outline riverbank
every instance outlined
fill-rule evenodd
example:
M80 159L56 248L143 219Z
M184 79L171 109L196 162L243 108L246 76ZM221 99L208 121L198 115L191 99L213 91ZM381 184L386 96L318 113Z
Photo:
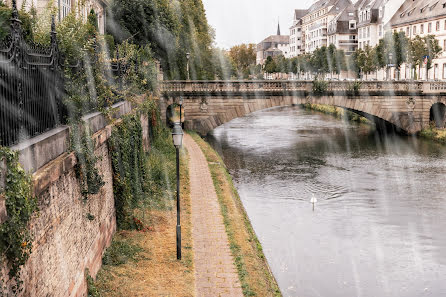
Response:
M244 296L282 296L276 281L269 267L265 257L260 243L252 227L243 205L233 184L232 179L221 158L212 148L209 144L202 139L199 135L193 132L188 132L200 147L206 157L211 174L223 217L225 227L229 240L231 252L233 256L243 291Z
M194 259L192 245L190 188L188 170L188 154L186 150L181 149L180 173L182 218L181 216L182 236L182 261L177 261L176 256L176 201L174 193L175 181L171 176L175 171L175 158L170 155L172 153L155 146L150 150L148 168L152 177L152 183L153 192L160 194L148 199L149 203L146 207L137 210L139 230L121 230L116 233L113 240L112 246L108 248L103 258L103 265L95 280L89 279L89 296L97 297L140 296L195 296ZM167 138L165 142L171 142Z
M446 129L439 129L432 126L431 127L424 129L419 133L419 136L425 139L431 140L442 144L446 144Z
M367 124L371 124L371 122L367 119L353 112L345 110L345 109L333 106L328 105L314 104L310 103L306 103L302 107L308 110L312 110L335 116L336 118L341 119L346 119L346 120L354 122Z

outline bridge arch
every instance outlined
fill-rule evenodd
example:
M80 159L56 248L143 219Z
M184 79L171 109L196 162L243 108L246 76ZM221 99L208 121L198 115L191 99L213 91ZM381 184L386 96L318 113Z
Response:
M441 102L437 102L432 105L430 109L429 115L429 119L430 123L434 123L437 128L445 128L446 120L446 116L445 118L446 112L446 106L445 104Z
M185 127L195 131L204 136L219 126L225 124L233 119L247 115L254 112L270 108L277 107L296 106L308 103L329 105L339 107L355 113L368 119L376 124L377 128L388 131L393 130L403 132L407 132L402 127L409 127L414 120L408 116L387 112L373 114L373 105L361 104L355 104L351 99L344 96L335 98L334 96L316 97L308 96L305 98L294 96L283 96L279 98L214 98L187 98L185 101Z

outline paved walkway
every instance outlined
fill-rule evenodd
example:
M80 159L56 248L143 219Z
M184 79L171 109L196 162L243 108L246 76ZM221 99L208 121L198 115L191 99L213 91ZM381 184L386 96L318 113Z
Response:
M196 295L201 296L211 297L218 296L243 296L236 268L232 257L220 207L206 159L203 153L191 136L185 134L184 144L188 151L190 159L189 166L191 194L191 205L192 232L195 260Z

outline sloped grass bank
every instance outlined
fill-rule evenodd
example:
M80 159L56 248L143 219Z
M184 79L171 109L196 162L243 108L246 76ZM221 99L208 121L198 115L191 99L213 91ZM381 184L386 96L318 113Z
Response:
M419 134L419 136L425 139L431 140L442 144L446 144L446 129L439 129L437 128L433 125L429 126L431 127L422 130Z
M231 251L234 257L244 295L247 296L282 296L276 281L269 267L263 252L262 247L252 227L243 205L237 192L233 184L232 179L220 156L214 151L210 145L206 142L197 134L193 132L188 132L201 148L207 159L220 205L227 234L229 239Z
M371 122L365 118L353 112L338 107L327 105L315 104L309 103L307 103L302 105L305 109L317 111L326 114L332 115L339 119L346 119L349 121L360 123L369 124L371 124Z

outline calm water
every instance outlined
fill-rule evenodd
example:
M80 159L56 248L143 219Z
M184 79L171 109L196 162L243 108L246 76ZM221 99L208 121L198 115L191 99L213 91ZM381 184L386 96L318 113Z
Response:
M315 296L332 297L368 296L375 297L446 296L446 147L408 137L383 137L375 134L370 127L346 123L331 117L293 107L267 110L234 120L216 129L208 139L221 154L233 177L236 186L284 296L311 297ZM318 200L314 213L310 201L313 194Z

